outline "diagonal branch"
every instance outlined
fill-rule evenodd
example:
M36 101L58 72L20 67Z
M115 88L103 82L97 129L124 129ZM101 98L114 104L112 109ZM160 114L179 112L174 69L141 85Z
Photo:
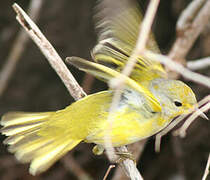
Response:
M207 176L209 175L210 161L210 153L208 158L207 163L204 174L202 178L202 180L206 180Z

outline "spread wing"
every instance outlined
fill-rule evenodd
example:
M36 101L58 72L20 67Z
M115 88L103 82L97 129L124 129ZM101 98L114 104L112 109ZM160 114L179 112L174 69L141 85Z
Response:
M68 63L73 65L81 70L91 74L104 80L105 82L109 82L110 80L119 76L121 76L124 78L126 87L130 89L132 89L136 91L140 94L141 94L143 98L147 101L148 105L155 111L153 112L159 112L161 111L161 107L159 103L153 95L148 89L143 86L142 86L132 79L110 68L103 65L88 61L78 57L69 57L66 59L67 63Z
M96 27L99 31L98 44L94 48L92 52L92 56L94 60L99 63L114 69L119 72L123 69L135 46L138 34L140 24L142 20L142 16L139 9L137 2L134 0L122 0L118 1L108 0L102 0L97 7L96 22L97 20ZM144 81L148 81L158 77L166 78L166 73L162 66L159 62L144 58L139 56L136 64L130 77L134 80L140 83ZM149 40L147 44L147 48L155 52L159 52L159 50L155 40L151 33Z

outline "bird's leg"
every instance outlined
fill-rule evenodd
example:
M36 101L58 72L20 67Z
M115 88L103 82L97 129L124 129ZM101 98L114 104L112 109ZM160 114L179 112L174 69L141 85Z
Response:
M134 161L135 165L136 163L136 159L132 153L128 152L126 152L116 151L115 154L119 156L115 162L118 164L123 162L124 160L129 159L133 161ZM101 145L95 145L92 150L92 152L96 155L102 155L104 151L104 147Z
M119 157L116 161L116 163L121 163L125 160L128 159L132 160L136 165L136 159L132 153L128 152L121 152L117 151L115 152L117 156L118 154Z

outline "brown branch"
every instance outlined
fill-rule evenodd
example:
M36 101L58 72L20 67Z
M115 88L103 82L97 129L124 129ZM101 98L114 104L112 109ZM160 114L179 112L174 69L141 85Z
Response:
M115 168L115 165L110 165L106 172L104 177L103 180L106 180L111 170L111 169Z
M139 161L137 160L139 160L144 149L146 145L147 139L146 139L135 143L128 146L129 152L131 152L134 156L137 162ZM127 177L125 173L123 173L121 168L117 168L112 179L113 180L122 180L127 179Z
M201 113L208 111L210 108L210 95L207 96L201 100L198 104L201 108L200 108L193 113L185 122L181 127L173 132L173 135L179 135L181 137L185 137L186 135L186 131L191 124L198 116L202 116L203 114ZM204 117L206 116L202 117L208 120L208 117Z
M175 60L178 61L185 58L190 49L197 38L206 26L208 24L210 16L210 10L209 12L210 6L210 1L208 0L204 3L200 2L200 6L195 6L195 8L191 8L190 4L186 9L182 15L188 15L188 18L185 17L184 19L188 19L184 21L182 16L179 19L184 22L180 23L180 21L178 21L177 32L177 36L176 40L171 49L169 55L170 58ZM195 17L191 24L189 20L193 18L191 17ZM181 28L181 25L188 28ZM195 3L194 1L191 3ZM201 9L200 10L200 11L197 10ZM199 0L202 1L204 0ZM188 11L187 13L185 12ZM188 25L183 25L186 24Z
M178 33L181 33L187 29L190 28L191 24L195 17L202 7L206 1L207 0L193 0L188 6L187 8L183 10L177 22L177 27Z
M186 68L182 65L181 64L174 61L169 57L164 55L158 54L152 52L147 50L146 52L145 50L143 55L145 58L149 58L155 61L155 60L160 62L166 66L169 69L180 74L184 77L192 81L196 82L205 86L209 88L210 88L210 78L195 72L193 72Z
M1 97L7 87L10 79L11 79L12 75L14 72L17 64L22 54L29 39L29 38L23 29L21 29L17 36L17 37L14 42L11 50L7 58L6 62L2 68L1 72L0 73L0 85L1 83L0 90L0 95ZM31 18L34 19L35 23L38 20L40 12L43 2L42 0L31 0L29 7L28 14L30 14Z
M209 173L210 161L210 153L208 157L207 163L204 174L202 178L202 180L206 180L207 177Z
M210 57L204 57L206 58L197 59L192 61L188 61L187 64L187 68L191 69L192 70L198 70L208 68L210 65Z
M169 131L170 131L178 124L186 118L189 114L184 114L186 115L182 115L173 120L166 128L156 135L155 147L155 151L158 152L160 152L160 145L162 136L166 135ZM199 106L203 106L200 110L199 111L195 111L189 118L193 119L200 115L202 111L206 111L209 107L210 95L208 95L208 96L201 100L198 104ZM182 137L181 135L184 135L182 134L180 134L180 129L173 131L173 135L179 135ZM181 126L182 133L186 131L186 127L185 125L183 130ZM207 106L204 106L202 105L206 104L207 102ZM189 124L186 119L186 122L185 123Z

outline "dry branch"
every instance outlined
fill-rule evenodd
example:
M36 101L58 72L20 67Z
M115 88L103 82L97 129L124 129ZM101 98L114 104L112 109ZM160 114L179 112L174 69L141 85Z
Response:
M171 70L172 70L180 74L184 77L190 80L203 85L209 88L210 88L210 78L205 76L198 73L193 72L186 68L182 65L181 64L174 61L169 57L164 55L158 54L152 52L147 50L147 51L144 52L143 56L145 56L147 58L161 62L163 64Z
M202 178L202 180L206 180L207 177L209 173L210 161L210 153L208 157L207 163L204 174Z
M189 118L189 123L188 120L185 121L186 125L185 124L179 129L174 131L173 134L176 135L181 135L179 136L184 137L186 130L193 121L194 119L200 115L201 115L201 112L204 112L208 110L209 109L210 101L210 95L209 95L204 98L198 103L198 106L203 106L199 111L195 111ZM184 114L186 115L182 115L173 120L169 126L156 135L155 148L155 150L156 152L160 152L160 148L161 138L174 128L174 127L186 118L190 114ZM204 105L205 104L207 105Z
M103 179L104 180L106 180L108 176L110 173L111 169L115 168L115 165L110 165L107 170Z
M210 6L210 1L208 0L204 3L203 0L193 0L191 4L195 3L196 1L200 1L199 4L200 2L199 6L196 2L196 5L192 7L191 9L192 5L189 5L179 19L180 19L177 24L177 36L176 40L171 49L169 55L170 58L180 62L180 60L184 59L195 41L200 34L204 29L208 23L210 18L210 10L209 12ZM185 16L188 15L188 17ZM186 28L181 28L184 27Z
M192 70L198 70L208 68L210 65L210 57L205 57L207 58L196 59L198 60L188 61L187 64L187 68L191 69Z

